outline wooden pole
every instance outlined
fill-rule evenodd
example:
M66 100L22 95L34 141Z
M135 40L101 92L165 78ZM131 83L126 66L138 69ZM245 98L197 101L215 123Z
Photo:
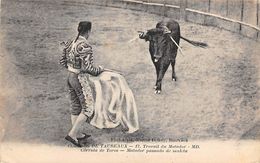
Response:
M226 17L228 17L229 13L229 0L226 0Z
M257 0L257 4L256 17L256 23L258 27L259 25L259 0Z
M208 11L210 14L211 8L211 0L208 0Z
M163 12L163 18L165 18L166 14L166 2L167 1L163 0L163 6L164 4L163 9L164 14Z
M186 15L187 1L189 0L180 0L180 19L184 21L186 21Z
M259 28L259 0L257 0L257 5L256 18L256 23ZM260 31L258 31L257 34L257 38L259 38L259 35Z
M243 22L244 16L244 0L241 0L241 4L242 2L241 7L241 16L240 21ZM242 27L241 23L240 25L240 29L239 29L241 33Z

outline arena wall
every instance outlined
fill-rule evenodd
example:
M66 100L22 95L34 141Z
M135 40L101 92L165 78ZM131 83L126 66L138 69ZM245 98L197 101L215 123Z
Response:
M259 0L141 0L87 0L81 0L82 3L111 7L114 7L128 9L146 12L172 18L178 20L196 23L204 25L213 26L241 34L241 35L260 41L260 13Z

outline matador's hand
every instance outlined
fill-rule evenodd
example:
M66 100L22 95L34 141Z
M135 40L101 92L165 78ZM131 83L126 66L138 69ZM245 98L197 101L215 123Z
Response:
M104 67L100 66L99 67L101 72L103 72L105 70Z

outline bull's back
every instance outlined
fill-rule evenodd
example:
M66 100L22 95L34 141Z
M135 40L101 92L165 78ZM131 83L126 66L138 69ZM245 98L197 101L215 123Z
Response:
M168 21L163 21L159 22L156 24L156 28L161 28L159 27L165 26L173 33L179 34L178 33L180 34L180 28L179 23L174 20L170 20Z

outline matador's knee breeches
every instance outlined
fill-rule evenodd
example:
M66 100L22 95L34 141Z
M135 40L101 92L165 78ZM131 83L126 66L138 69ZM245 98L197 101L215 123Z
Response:
M70 111L72 115L78 115L81 113L89 117L91 117L93 113L93 108L90 107L90 105L93 105L93 101L89 100L87 101L83 91L83 89L78 77L78 74L71 72L69 72L68 79L69 95L70 95L71 107ZM87 94L91 94L91 92L88 92ZM89 106L87 105L90 104ZM86 95L86 91L85 93Z

